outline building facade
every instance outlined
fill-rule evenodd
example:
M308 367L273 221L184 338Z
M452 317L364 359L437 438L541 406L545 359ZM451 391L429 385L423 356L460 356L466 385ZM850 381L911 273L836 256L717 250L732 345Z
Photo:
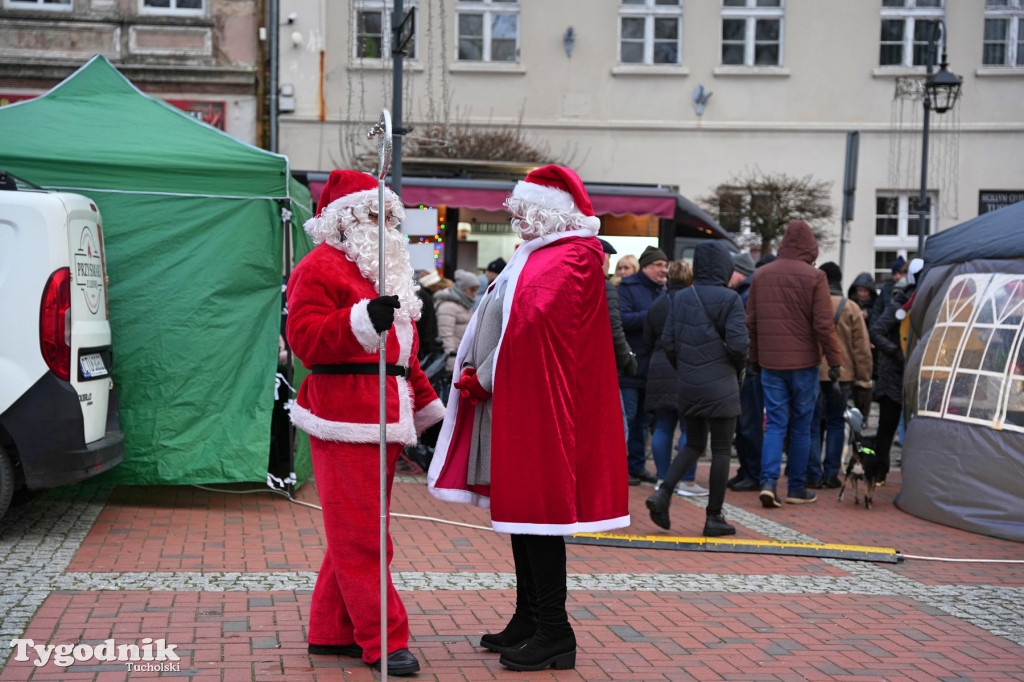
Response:
M931 114L928 195L931 201L928 230L942 230L1024 194L1024 0L434 0L404 0L416 12L403 68L403 124L413 128L406 143L437 121L467 127L513 127L573 165L587 182L671 185L695 201L746 172L780 173L830 182L835 211L834 243L818 260L838 260L847 132L859 131L859 152L853 210L843 257L846 283L863 270L887 278L891 261L917 252L917 198L920 191L923 108L920 89L932 31L947 50L949 69L963 78L962 98L949 113ZM292 168L321 171L355 163L368 151L364 133L383 108L392 108L392 0L281 0L280 78L285 95L279 119L280 151L290 156Z
M104 55L141 90L166 101L247 143L259 143L259 94L261 73L258 35L260 3L256 0L0 0L0 105L42 94L72 73L94 55Z

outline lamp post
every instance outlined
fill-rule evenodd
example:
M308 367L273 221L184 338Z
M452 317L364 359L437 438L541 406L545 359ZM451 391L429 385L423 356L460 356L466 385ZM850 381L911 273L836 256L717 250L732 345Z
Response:
M923 257L927 220L930 209L927 194L927 173L930 113L932 109L938 114L944 113L953 107L961 92L962 79L948 70L945 35L945 22L940 20L935 30L931 31L928 42L926 58L926 74L923 99L924 112L923 117L923 133L920 195L918 205L918 257ZM939 71L933 74L934 60L936 48L936 36L940 27L942 35L942 53Z

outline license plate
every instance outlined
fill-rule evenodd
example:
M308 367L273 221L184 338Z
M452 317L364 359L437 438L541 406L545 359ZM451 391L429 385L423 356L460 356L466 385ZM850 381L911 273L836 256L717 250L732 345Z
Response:
M87 379L95 378L107 375L108 373L103 361L102 356L98 353L91 353L80 356L80 363L83 377Z

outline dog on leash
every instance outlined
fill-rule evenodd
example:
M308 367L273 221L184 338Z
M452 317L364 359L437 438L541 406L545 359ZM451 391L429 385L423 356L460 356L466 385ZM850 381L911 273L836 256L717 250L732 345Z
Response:
M857 408L849 408L844 416L850 427L850 435L848 443L849 456L846 467L844 480L839 490L837 501L842 502L847 486L852 483L854 494L855 504L859 504L859 482L865 482L865 493L864 497L865 509L870 509L876 480L879 480L881 464L878 457L873 449L865 444L861 435L864 422L863 416Z

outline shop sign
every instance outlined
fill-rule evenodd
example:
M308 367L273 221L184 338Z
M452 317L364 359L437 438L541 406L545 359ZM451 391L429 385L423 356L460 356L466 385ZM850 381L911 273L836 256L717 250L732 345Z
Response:
M189 115L195 118L221 130L225 130L225 119L224 115L225 103L221 101L175 100L166 100L168 104L180 109Z
M978 211L979 215L1000 209L1019 202L1024 201L1024 191L1018 190L979 190L979 206Z

